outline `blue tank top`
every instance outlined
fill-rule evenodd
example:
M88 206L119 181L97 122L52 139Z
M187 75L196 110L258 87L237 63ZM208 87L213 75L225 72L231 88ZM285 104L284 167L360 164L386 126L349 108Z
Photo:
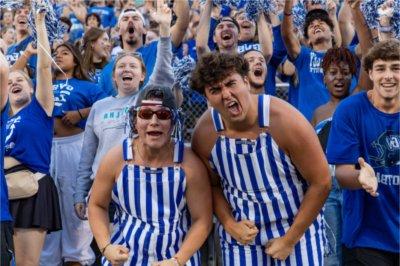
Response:
M113 188L112 199L117 206L117 212L110 243L126 246L130 250L129 259L124 265L151 265L153 262L171 258L177 253L183 241L190 226L190 217L185 197L186 189L186 176L180 165L182 161L184 146L182 142L175 142L174 161L175 165L158 168L153 168L127 163L133 159L131 139L125 139L123 143L123 153L126 164ZM185 265L201 265L200 255L197 251ZM111 265L103 256L102 265Z
M221 185L225 197L232 209L232 216L238 221L247 219L254 222L259 230L259 234L255 238L254 242L249 246L264 246L270 240L284 235L292 224L308 187L306 182L292 163L290 158L279 147L268 132L269 124L269 115L270 95L260 95L258 99L258 120L261 132L257 140L247 139L232 139L223 135L224 127L221 115L213 108L211 112L215 128L219 136L211 152L209 160L211 167L221 179ZM323 240L322 225L322 215L321 213L306 231L301 241L307 242L307 251L298 252L299 257L293 265L313 265L314 258L318 258L318 262L322 261ZM221 224L218 224L218 231L222 242L231 245L243 247L225 231ZM296 244L295 249L300 249L300 244Z
M33 97L30 103L16 114L9 118L6 128L5 152L5 156L10 156L16 159L32 170L47 174L49 173L50 158L53 133L53 117L48 117L44 110L35 97Z

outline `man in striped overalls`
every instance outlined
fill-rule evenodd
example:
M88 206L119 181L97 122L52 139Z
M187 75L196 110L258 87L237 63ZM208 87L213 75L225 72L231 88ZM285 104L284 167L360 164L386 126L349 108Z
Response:
M322 265L324 237L321 210L330 190L330 177L327 163L313 128L301 114L285 102L269 95L251 95L248 77L249 66L242 56L217 53L211 53L202 57L192 75L192 88L204 94L212 108L201 117L195 129L192 141L192 147L207 165L212 177L212 187L214 211L219 221L217 228L220 237L223 265Z

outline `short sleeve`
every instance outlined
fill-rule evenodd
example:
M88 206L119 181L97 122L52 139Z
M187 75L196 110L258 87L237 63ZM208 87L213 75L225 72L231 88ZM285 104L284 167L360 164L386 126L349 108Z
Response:
M300 69L304 67L304 66L308 66L307 60L309 60L311 51L310 49L303 46L301 46L301 49L299 54L298 54L297 58L293 59L288 56L289 60L295 65L296 69Z
M338 106L335 112L332 120L332 124L329 136L327 147L327 159L330 164L356 164L357 160L360 155L359 149L359 145L356 116L355 117L356 112L349 112L349 108L351 107L348 103L352 102L344 102Z

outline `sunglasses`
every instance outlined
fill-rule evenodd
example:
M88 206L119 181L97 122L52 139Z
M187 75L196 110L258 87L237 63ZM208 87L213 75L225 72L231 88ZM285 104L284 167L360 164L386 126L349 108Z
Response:
M153 115L156 114L157 118L160 120L168 120L172 118L172 113L170 110L166 109L162 109L155 111L152 110L148 108L139 108L137 111L137 116L142 119L148 120L152 119Z

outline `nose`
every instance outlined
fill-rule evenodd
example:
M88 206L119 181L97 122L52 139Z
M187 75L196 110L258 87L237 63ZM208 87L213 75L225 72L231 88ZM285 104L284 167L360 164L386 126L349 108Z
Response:
M223 99L227 99L231 98L231 94L232 96L230 89L224 86L222 86L221 93Z
M388 80L392 80L390 79L394 78L395 73L393 73L395 72L389 69L386 69L385 73L384 74L384 78Z

